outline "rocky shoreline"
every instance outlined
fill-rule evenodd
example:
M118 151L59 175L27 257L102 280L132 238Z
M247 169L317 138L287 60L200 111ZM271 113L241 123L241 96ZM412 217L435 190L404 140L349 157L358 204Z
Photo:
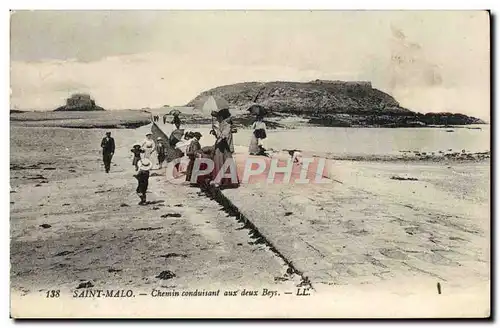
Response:
M277 129L281 128L286 129L294 128L298 126L323 127L382 128L450 128L476 124L486 124L470 119L456 119L456 114L438 114L432 113L432 115L426 114L411 116L392 117L387 116L345 115L341 114L325 115L316 117L300 116L283 114L266 117L264 120L268 129ZM233 122L237 127L248 128L254 123L254 117L250 115L234 115ZM202 125L211 123L211 119L203 117L198 117L183 115L181 113L181 119L185 124L194 125ZM470 129L482 129L479 127L467 127Z
M373 87L371 83L366 81L330 81L317 80L308 82L247 82L217 87L203 92L189 102L186 106L199 108L209 95L221 97L228 101L232 107L241 111L253 104L257 104L266 108L271 116L278 116L285 117L298 116L308 120L308 123L319 126L332 127L426 127L430 125L455 125L486 124L481 119L457 113L431 113L423 114L415 112L401 106L397 100L390 95Z
M403 114L392 114L394 115L380 114L367 115L363 114L341 114L328 114L311 117L308 122L315 125L329 127L386 127L390 128L411 127L416 128L421 127L446 126L480 124L485 124L485 122L479 119L461 114L445 113L426 113L428 114L413 113L409 115Z
M491 157L490 151L484 152L446 152L440 151L436 152L400 151L400 155L341 155L325 153L321 154L312 154L313 157L322 157L335 160L344 161L371 162L430 162L447 164L445 163L465 163L489 161Z

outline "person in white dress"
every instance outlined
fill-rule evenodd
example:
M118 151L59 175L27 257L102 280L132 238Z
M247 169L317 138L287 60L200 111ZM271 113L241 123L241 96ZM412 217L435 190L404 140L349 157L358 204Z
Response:
M175 148L179 149L181 151L186 155L187 149L193 140L194 137L192 132L186 132L183 140L180 141L175 144Z
M153 135L152 133L148 133L147 135L146 133L146 138L143 142L141 146L141 147L144 151L144 153L143 158L147 158L151 160L152 158L152 153L155 152L156 148L156 145L153 139Z
M261 154L263 148L265 149L264 141L266 138L266 126L263 120L262 116L257 116L256 121L252 125L252 129L253 131L249 147L249 155L257 155Z
M178 141L175 145L176 149L183 153L182 161L180 162L184 163L188 162L189 159L187 155L187 150L192 142L194 138L193 133L191 132L186 132L183 140ZM186 165L180 165L176 167L179 171L183 171L186 169Z

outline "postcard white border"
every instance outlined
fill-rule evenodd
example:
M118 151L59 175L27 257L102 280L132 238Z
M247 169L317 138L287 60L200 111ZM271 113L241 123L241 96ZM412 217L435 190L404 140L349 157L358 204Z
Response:
M9 15L8 9L137 9L394 9L493 9L493 12L498 14L499 1L447 1L427 0L405 1L390 1L386 0L372 1L367 0L363 1L320 1L316 0L300 1L289 0L285 1L245 1L223 0L201 1L188 0L174 1L154 1L150 0L132 1L128 0L116 1L95 0L77 1L47 0L43 1L29 0L23 1L2 1L3 10L0 16L2 29L1 38L7 50L2 52L2 63L1 67L3 76L1 92L2 102L8 108L9 100ZM9 326L15 324L9 319L9 271L7 270L9 262L9 222L10 208L8 200L10 196L6 186L9 185L8 161L2 161L2 189L2 211L4 219L2 223L2 239L0 253L2 257L2 261L5 265L2 271L1 290L2 310L2 326ZM1 139L3 149L10 149L9 139L10 135L9 121L7 117L7 108L4 108L6 120L1 120L2 127L0 131L3 135ZM98 327L109 323L95 323L91 323ZM439 323L421 322L426 325L436 325ZM256 323L262 326L270 325L272 323ZM133 325L141 326L147 323L134 323ZM498 33L495 33L495 41L498 42ZM493 92L498 93L498 84ZM169 325L176 325L180 323L169 323ZM62 325L69 325L75 323L65 323ZM494 202L499 203L496 196ZM494 233L498 233L498 225ZM34 325L36 323L30 323L26 326ZM492 259L494 265L496 259ZM469 323L474 325L480 323ZM308 325L312 323L302 323Z

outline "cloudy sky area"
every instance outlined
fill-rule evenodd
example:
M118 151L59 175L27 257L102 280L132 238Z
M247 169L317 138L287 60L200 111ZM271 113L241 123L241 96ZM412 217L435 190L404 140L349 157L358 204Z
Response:
M307 81L317 79L370 80L375 87L391 94L404 106L420 112L453 111L489 119L489 20L486 12L398 12L270 11L264 12L218 11L43 11L31 12L15 12L11 18L11 107L22 109L55 109L73 92L89 92L98 104L108 109L154 107L185 104L202 91L216 86L246 81L271 81L280 80Z

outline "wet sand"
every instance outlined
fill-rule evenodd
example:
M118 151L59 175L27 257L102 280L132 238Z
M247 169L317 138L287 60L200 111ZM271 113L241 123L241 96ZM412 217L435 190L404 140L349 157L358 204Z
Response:
M325 184L293 185L248 185L243 188L222 191L260 229L263 235L272 240L277 248L282 250L314 284L336 285L369 284L407 277L434 278L433 289L437 282L450 285L464 286L473 282L478 284L489 281L490 246L489 183L489 163L471 165L459 164L449 167L431 163L410 165L395 163L364 163L342 161L334 164L329 175L336 180ZM412 180L397 180L394 176L412 178Z
M311 284L318 296L335 295L337 307L333 311L341 317L371 315L376 317L397 316L433 317L460 316L488 316L490 307L490 225L489 162L448 164L415 162L411 163L382 163L335 161L329 175L334 181L324 184L294 185L247 185L243 188L222 191L224 196L258 227L261 234L277 248ZM364 309L357 312L355 304Z

